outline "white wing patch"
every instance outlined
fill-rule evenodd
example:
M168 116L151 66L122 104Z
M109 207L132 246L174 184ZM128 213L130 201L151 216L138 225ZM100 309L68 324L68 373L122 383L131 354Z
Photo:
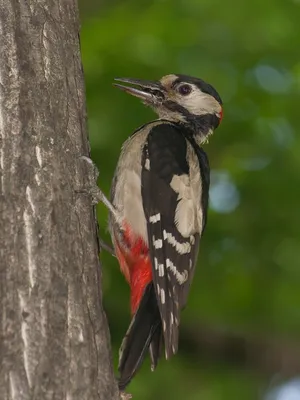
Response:
M202 194L201 177L199 167L199 162L197 156L190 143L187 143L187 160L190 167L189 175L185 174L181 175L174 175L170 184L171 188L178 194L178 203L175 215L175 223L178 230L182 236L187 238L197 232L202 232L203 216L201 206L201 198Z
M182 174L184 175L174 175L172 180L170 184L171 188L177 193L178 193L178 199L182 199L189 198L190 196L190 180L188 175L186 174Z

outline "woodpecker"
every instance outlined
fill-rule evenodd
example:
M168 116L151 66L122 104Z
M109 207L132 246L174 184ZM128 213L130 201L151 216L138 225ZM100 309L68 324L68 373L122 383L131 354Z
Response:
M216 90L209 84L200 79L182 75L170 74L157 81L149 81L127 78L117 78L115 86L140 99L158 114L158 119L144 125L135 131L123 145L112 183L110 203L106 201L110 210L110 218L109 227L115 252L124 275L130 286L132 320L121 346L119 357L119 389L123 391L136 373L148 351L151 359L151 370L155 369L164 346L166 360L176 353L178 349L180 314L186 303L196 264L200 239L206 226L210 175L210 170L207 155L201 147L222 121L222 101Z

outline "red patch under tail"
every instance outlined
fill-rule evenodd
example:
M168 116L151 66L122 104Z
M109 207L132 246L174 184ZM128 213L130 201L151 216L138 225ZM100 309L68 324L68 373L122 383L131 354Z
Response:
M142 238L133 235L128 226L125 225L123 233L123 237L124 243L116 242L116 253L120 266L121 270L131 287L131 311L133 315L135 313L139 305L146 287L152 280L152 270L148 247Z

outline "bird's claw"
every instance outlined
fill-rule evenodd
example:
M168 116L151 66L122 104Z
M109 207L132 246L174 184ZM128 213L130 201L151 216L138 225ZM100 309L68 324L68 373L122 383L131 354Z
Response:
M98 187L96 183L97 180L99 176L99 171L92 159L86 156L80 156L79 159L84 161L86 164L88 168L87 181L88 181L87 185L79 190L76 190L77 193L82 193L90 196L92 201L92 205L95 205L99 203L102 199L104 195Z
M92 205L97 205L98 203L103 201L103 198L105 198L105 196L98 186L96 184L86 189L88 194L91 196Z
M79 158L87 163L87 164L92 171L91 176L92 174L92 179L96 182L99 176L99 171L96 165L91 158L90 158L86 156L80 156Z
M75 190L76 193L84 194L89 196L91 197L91 201L93 206L98 204L101 200L101 196L99 195L99 191L102 193L95 183L95 185L93 186L85 187L81 189Z
M80 190L75 191L78 193L84 193L90 195L93 206L101 202L102 202L110 212L114 219L116 223L120 226L122 226L122 219L113 204L109 200L106 196L97 185L96 182L99 172L97 168L93 162L89 157L84 156L80 156L80 159L86 161L88 165L93 167L93 174L95 175L93 179L90 179L91 184Z

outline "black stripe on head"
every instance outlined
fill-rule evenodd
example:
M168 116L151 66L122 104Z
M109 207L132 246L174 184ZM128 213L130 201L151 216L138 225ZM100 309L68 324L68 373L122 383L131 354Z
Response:
M168 100L163 103L163 104L167 109L171 111L176 112L184 116L187 121L189 120L191 115L189 111L185 108L179 104L173 101L169 100Z
M193 84L199 88L203 93L207 93L213 97L218 101L221 106L222 104L222 100L220 96L213 86L198 78L194 78L186 75L176 74L177 78L172 84L172 87L174 87L180 83L184 83L184 82Z

